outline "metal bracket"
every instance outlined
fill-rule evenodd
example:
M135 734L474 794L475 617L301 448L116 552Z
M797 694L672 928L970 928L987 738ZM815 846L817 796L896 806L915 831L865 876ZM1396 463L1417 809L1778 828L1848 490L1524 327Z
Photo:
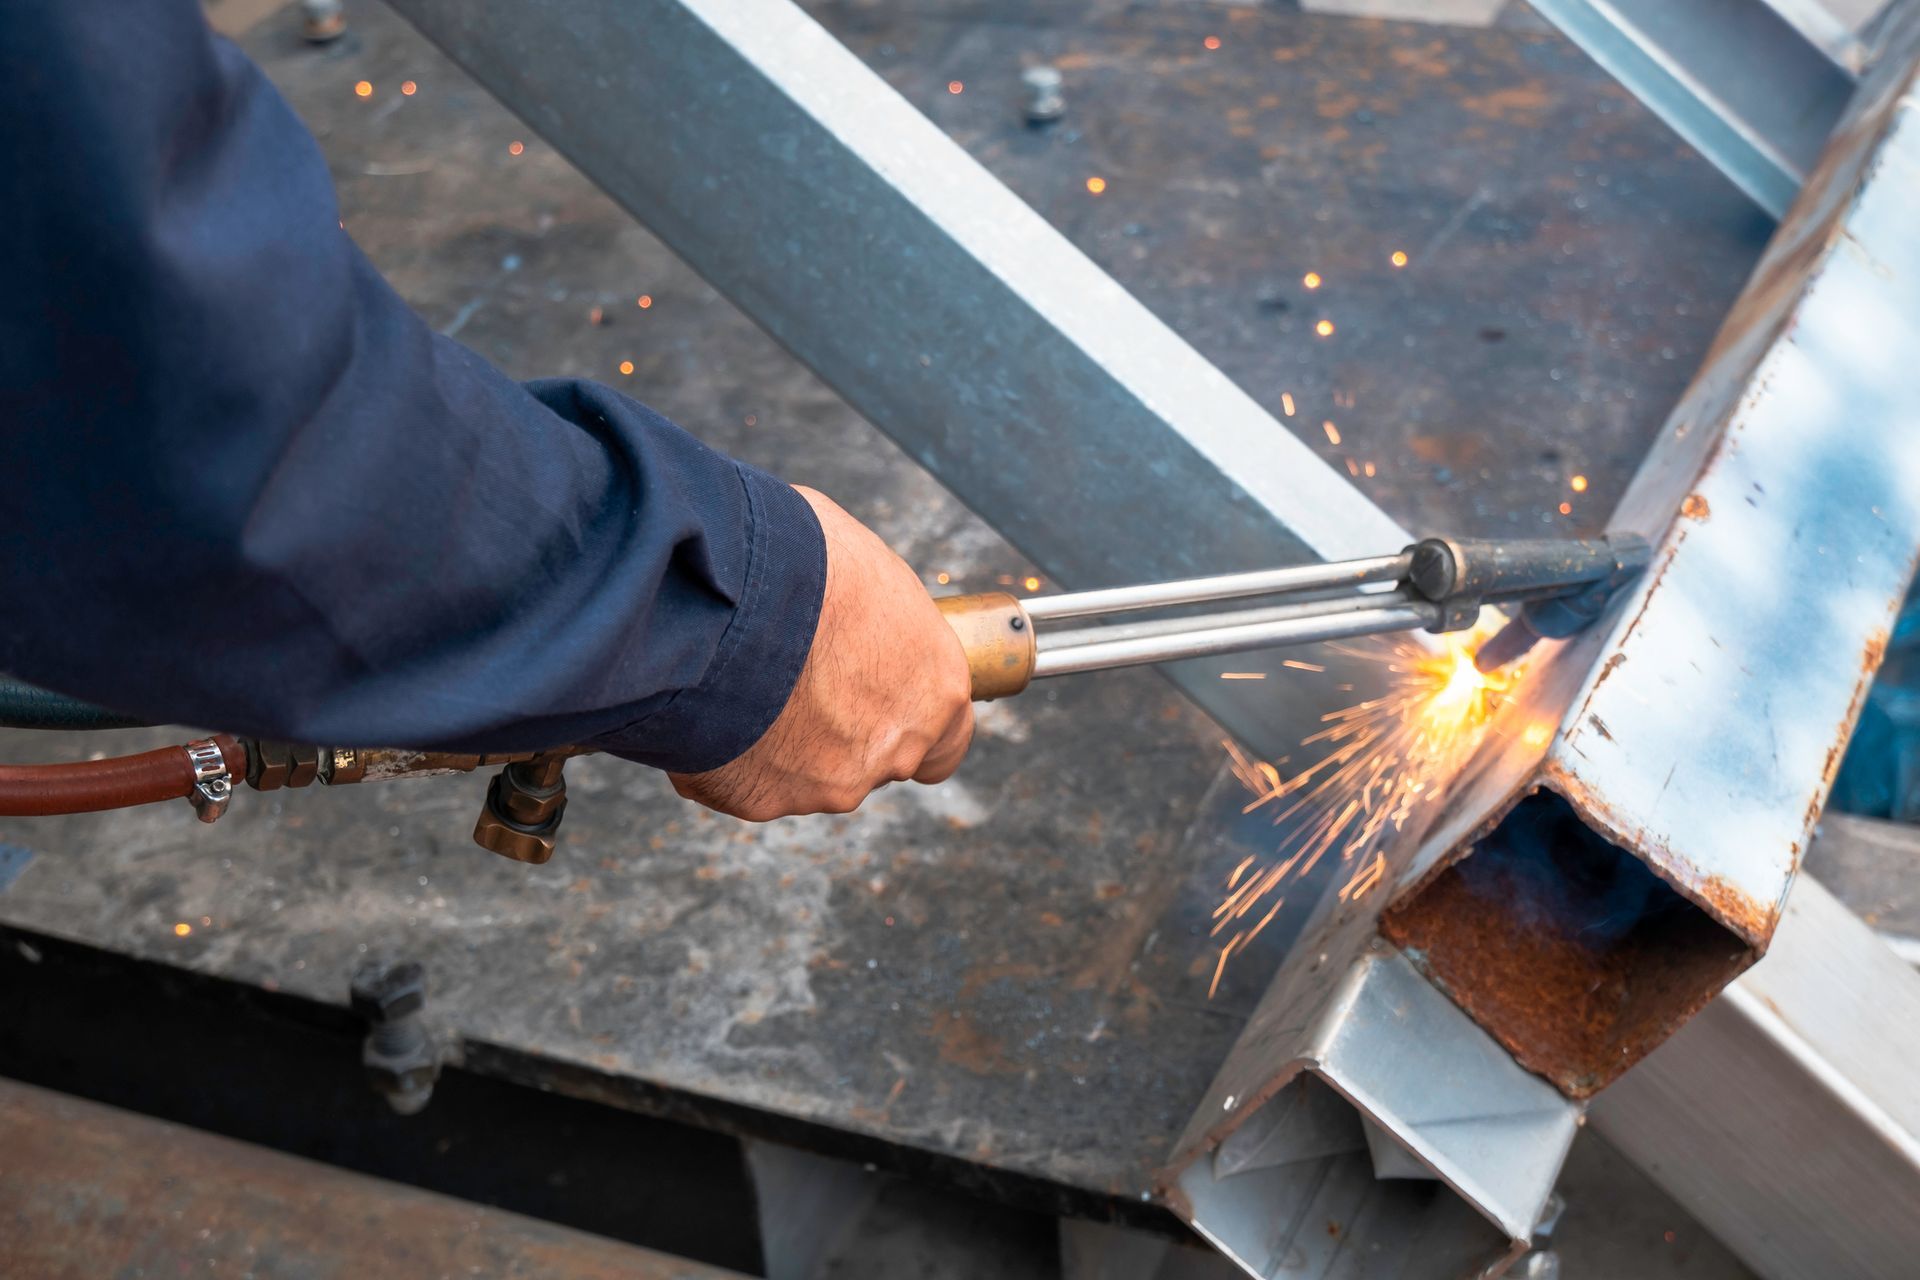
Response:
M195 776L195 787L188 797L202 823L213 823L225 814L232 797L232 780L222 748L211 738L188 743L185 748Z

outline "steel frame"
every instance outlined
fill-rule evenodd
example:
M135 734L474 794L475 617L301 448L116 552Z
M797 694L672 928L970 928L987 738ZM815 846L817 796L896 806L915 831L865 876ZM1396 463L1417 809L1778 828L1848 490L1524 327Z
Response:
M1404 533L787 0L393 0L393 5L1054 578L1077 587L1353 556L1408 542ZM1857 107L1624 504L1615 527L1664 538L1664 561L1611 625L1550 655L1517 715L1548 727L1540 751L1489 750L1464 777L1463 800L1417 850L1401 850L1400 908L1416 902L1524 792L1555 788L1605 843L1647 863L1726 935L1726 963L1702 971L1644 1039L1649 1046L1764 947L1874 655L1871 642L1920 543L1914 510L1895 501L1920 489L1885 343L1839 343L1828 311L1870 302L1886 332L1905 332L1889 227L1853 222L1887 121ZM1249 1224L1299 1215L1302 1160L1353 1183L1356 1208L1406 1201L1412 1174L1426 1189L1422 1214L1377 1213L1391 1253L1433 1229L1497 1269L1521 1249L1545 1201L1580 1108L1495 1048L1494 1040L1379 938L1379 905L1339 909L1297 945L1182 1142L1169 1196L1259 1275ZM1272 750L1316 707L1251 721L1205 666L1174 673L1184 688L1258 750ZM1816 651L1845 661L1811 674L1803 689L1771 679L1755 692L1790 733L1780 742L1744 741L1739 665L1777 674ZM1275 1139L1284 1118L1261 1103L1308 1100L1339 1143L1319 1150ZM1839 485L1882 495L1871 514L1820 510L1823 551L1791 535ZM1659 701L1700 686L1700 667L1731 705L1695 721ZM1421 1024L1421 1070L1383 1072L1371 1051Z

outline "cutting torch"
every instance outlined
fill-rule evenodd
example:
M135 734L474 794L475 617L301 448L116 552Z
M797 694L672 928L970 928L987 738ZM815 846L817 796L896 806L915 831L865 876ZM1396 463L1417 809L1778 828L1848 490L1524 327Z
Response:
M963 643L976 701L1009 697L1039 678L1393 632L1462 630L1474 625L1488 606L1509 612L1508 623L1477 651L1476 664L1486 671L1515 660L1541 638L1569 636L1596 620L1614 594L1646 567L1651 549L1638 537L1613 535L1591 540L1509 542L1426 539L1391 555L1149 584L1019 598L1004 592L951 596L934 602ZM567 799L562 766L586 747L495 755L317 746L220 735L132 756L44 766L0 766L0 816L72 814L187 797L204 822L219 818L241 782L261 790L455 774L498 765L473 836L483 847L518 861L541 863L551 857ZM0 678L0 727L101 728L136 724L103 709Z
M1020 598L1003 591L954 596L935 601L967 649L974 699L989 700L1018 694L1037 678L1394 632L1462 630L1474 626L1487 606L1513 611L1510 621L1476 653L1476 665L1489 672L1518 658L1540 639L1569 636L1592 622L1617 590L1644 569L1651 552L1646 540L1627 534L1584 540L1485 541L1426 539L1392 555L1141 585ZM1225 609L1144 618L1155 611L1225 603Z

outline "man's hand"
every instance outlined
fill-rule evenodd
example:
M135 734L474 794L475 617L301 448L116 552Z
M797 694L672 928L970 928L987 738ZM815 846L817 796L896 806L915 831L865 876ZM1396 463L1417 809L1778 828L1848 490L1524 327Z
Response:
M795 486L815 511L826 536L827 582L811 653L782 713L757 743L734 761L705 773L669 775L679 795L752 822L808 813L853 811L871 792L893 781L940 782L954 773L970 745L973 728L969 671L963 648L911 568L870 531L823 494Z

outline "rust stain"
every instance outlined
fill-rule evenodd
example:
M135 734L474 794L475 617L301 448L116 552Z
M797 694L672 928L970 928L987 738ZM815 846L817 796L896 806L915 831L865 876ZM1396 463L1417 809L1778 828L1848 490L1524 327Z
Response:
M1761 904L1720 876L1714 875L1685 888L1711 913L1729 928L1747 939L1763 942L1771 937L1778 920L1778 903Z
M1700 494L1696 492L1688 495L1683 501L1680 508L1680 514L1687 518L1704 521L1710 518L1710 510L1707 500Z
M1553 103L1553 99L1541 82L1535 80L1486 94L1463 98L1460 104L1465 110L1485 118L1505 123L1529 124L1538 123Z
M1533 795L1416 890L1392 904L1380 920L1380 931L1526 1067L1576 1099L1592 1095L1645 1055L1758 956L1744 941L1699 910L1650 909L1623 919L1610 893L1631 855L1562 797L1548 793ZM1694 893L1738 928L1757 924L1753 907L1727 885L1711 882Z
M930 1029L942 1061L981 1075L1002 1073L1013 1070L1015 1066L1006 1055L1004 1043L982 1031L966 1014L942 1011L934 1015Z

